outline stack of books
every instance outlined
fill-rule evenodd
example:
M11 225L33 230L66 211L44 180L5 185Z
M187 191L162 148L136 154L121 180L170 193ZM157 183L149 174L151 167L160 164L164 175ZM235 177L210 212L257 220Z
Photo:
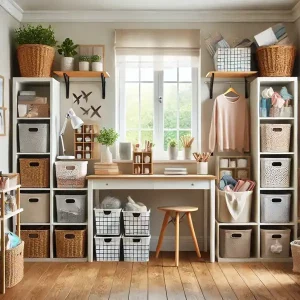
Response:
M110 163L101 163L99 162L94 164L94 169L95 175L116 175L121 174L118 167L118 164L116 163L108 164Z
M172 168L165 168L164 174L167 175L187 175L188 173L186 168L178 168L172 167L174 168L170 167Z

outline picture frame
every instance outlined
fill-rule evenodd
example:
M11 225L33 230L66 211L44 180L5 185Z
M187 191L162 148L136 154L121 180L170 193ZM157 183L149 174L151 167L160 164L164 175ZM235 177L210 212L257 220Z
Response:
M4 77L0 75L0 107L4 107Z
M6 108L4 107L0 107L0 136L6 136L6 116L5 118Z
M105 70L105 45L81 45L80 43L79 48L79 55L90 56L95 55L99 55L103 64L103 70Z

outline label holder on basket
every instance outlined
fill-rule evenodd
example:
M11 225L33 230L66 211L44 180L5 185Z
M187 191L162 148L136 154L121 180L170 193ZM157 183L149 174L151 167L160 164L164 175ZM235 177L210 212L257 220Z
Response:
M65 238L70 240L71 239L75 239L75 234L71 233L66 233L68 234L65 234L64 238L65 236Z
M33 162L35 161L29 163L30 168L31 167L37 167L41 164L38 162Z
M39 238L39 234L37 233L29 233L28 236L28 238L32 239L36 239Z

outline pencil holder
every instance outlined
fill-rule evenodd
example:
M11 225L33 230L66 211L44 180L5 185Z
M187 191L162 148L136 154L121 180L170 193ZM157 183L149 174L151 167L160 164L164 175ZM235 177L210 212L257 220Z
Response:
M197 174L200 175L207 175L208 173L208 162L197 162Z
M190 160L191 158L192 151L190 150L192 150L191 147L185 147L184 150L184 159L186 160Z

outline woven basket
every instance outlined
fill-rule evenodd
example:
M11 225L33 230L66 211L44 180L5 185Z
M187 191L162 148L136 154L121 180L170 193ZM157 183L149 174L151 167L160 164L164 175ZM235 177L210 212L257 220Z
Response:
M42 230L21 230L21 238L25 243L24 253L24 257L29 258L49 258L49 254L50 244L49 246L50 238L50 230L46 229Z
M54 58L55 53L55 49L49 46L37 44L25 44L17 47L17 53L20 70L22 77L50 77L51 73L51 70Z
M24 261L23 254L24 246L24 242L21 243L21 244L16 247L12 249L6 250L5 265L5 285L7 288L11 288L17 284L23 279L24 275ZM0 256L0 260L1 262L1 258Z
M56 244L56 256L59 258L81 258L85 257L86 241L86 229L80 230L57 230L56 228L55 232Z
M261 47L257 49L257 55L259 68L260 72L260 76L264 77L288 77L292 76L293 69L296 55L296 48L293 46L288 46L276 45L274 46Z
M291 247L292 254L293 260L293 272L295 272L300 273L300 240L296 240L290 243Z

